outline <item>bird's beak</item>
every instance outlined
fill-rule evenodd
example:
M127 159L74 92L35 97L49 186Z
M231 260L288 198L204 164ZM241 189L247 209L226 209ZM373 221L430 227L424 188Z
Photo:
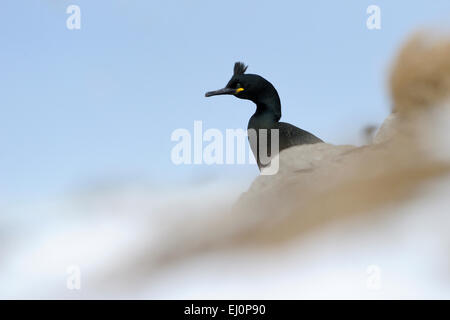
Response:
M235 94L239 92L238 90L231 88L229 88L225 87L225 88L214 91L212 91L205 93L205 97L208 97L216 95L220 95Z

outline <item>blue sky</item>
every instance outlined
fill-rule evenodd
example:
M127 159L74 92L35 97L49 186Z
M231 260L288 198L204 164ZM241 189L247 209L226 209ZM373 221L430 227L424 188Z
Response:
M282 101L283 121L290 122L317 135L326 141L337 144L356 143L362 127L368 124L380 124L389 112L389 101L386 88L387 69L396 49L409 33L423 26L441 27L450 20L450 1L443 0L423 1L207 1L177 1L1 0L0 38L3 46L0 52L0 109L0 201L21 200L36 196L51 195L84 183L109 178L142 179L156 186L174 186L204 177L251 180L257 173L256 166L173 166L169 154L174 144L170 139L171 132L178 128L193 129L193 120L203 120L204 128L245 128L255 108L250 102L228 97L204 98L204 92L222 87L230 78L234 61L243 61L249 65L248 72L260 74L272 82L278 90ZM81 30L67 30L65 10L70 3L81 7ZM381 30L367 30L366 25L366 9L371 3L381 7Z

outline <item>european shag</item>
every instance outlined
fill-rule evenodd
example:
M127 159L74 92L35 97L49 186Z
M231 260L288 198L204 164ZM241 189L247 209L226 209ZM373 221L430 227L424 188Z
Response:
M266 129L267 135L267 154L270 155L270 129L278 129L279 139L279 151L283 150L296 145L319 143L323 141L314 135L291 124L279 121L281 117L281 104L279 96L276 90L272 84L261 76L254 74L245 74L247 67L241 62L235 62L233 76L229 81L225 88L205 93L206 97L217 95L233 95L238 98L250 100L256 104L256 111L249 120L248 126L248 130L252 129L256 131L258 138L260 129ZM265 166L261 162L257 152L258 148L252 143L250 143L254 155L260 169Z

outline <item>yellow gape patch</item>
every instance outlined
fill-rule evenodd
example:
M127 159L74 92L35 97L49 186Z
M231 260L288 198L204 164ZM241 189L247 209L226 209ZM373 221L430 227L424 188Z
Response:
M245 90L242 88L237 88L235 92L235 93L239 93L240 92Z

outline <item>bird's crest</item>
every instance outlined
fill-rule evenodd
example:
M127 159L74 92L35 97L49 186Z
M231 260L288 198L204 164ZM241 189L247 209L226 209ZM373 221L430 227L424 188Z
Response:
M240 75L244 74L247 69L248 66L245 66L245 64L241 62L236 62L234 66L234 75Z

